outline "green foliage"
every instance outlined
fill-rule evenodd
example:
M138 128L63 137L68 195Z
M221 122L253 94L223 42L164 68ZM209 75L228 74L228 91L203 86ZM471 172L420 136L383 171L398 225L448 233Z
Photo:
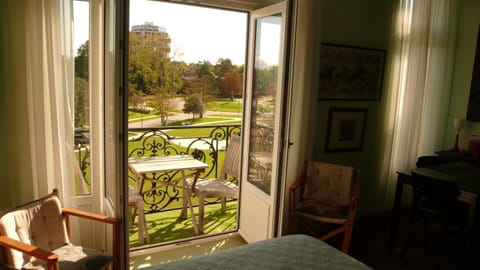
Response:
M89 77L89 42L88 40L78 48L77 55L74 60L74 64L75 76L78 77L82 78L88 81Z
M220 80L219 82L219 86L220 94L224 97L228 97L241 96L243 91L243 80L241 75L234 69L225 72L223 76Z
M89 86L88 82L89 78L89 73L88 69L89 65L89 42L88 40L78 48L77 55L74 60L74 66L75 76L74 80L75 85L74 92L74 127L83 127L89 125Z
M89 87L88 82L86 79L76 76L75 79L75 89L74 104L75 108L74 115L74 127L83 127L89 125Z
M154 108L161 119L164 126L168 121L168 115L173 109L172 100L180 93L191 97L183 111L202 117L204 110L204 104L219 96L230 97L234 96L238 97L242 95L243 87L243 66L234 66L229 58L220 58L214 66L208 61L188 64L184 62L172 61L164 51L159 49L161 40L149 35L139 35L130 33L129 40L129 74L128 78L129 90L129 107L140 107L145 105L144 96L154 96L149 105Z
M200 95L196 94L193 94L186 97L185 100L183 111L186 113L192 113L194 120L197 115L201 118L203 117L203 114L205 110L204 108L204 104Z
M274 95L276 87L277 80L277 76L276 78L278 67L276 66L269 66L265 68L256 68L255 71L255 78L254 82L257 95L260 96Z

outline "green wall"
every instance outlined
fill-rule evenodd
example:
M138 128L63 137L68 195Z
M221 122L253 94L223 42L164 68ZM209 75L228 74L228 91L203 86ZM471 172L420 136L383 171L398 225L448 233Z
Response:
M33 194L32 173L29 144L29 118L27 109L28 103L26 92L27 84L25 73L14 72L20 70L27 70L27 64L25 44L25 35L11 32L9 26L14 25L20 29L26 29L24 17L26 8L24 1L0 1L0 60L0 104L0 122L2 126L0 137L0 147L1 151L0 162L0 210L34 199Z
M379 169L384 158L380 148L382 124L384 116L385 100L385 90L384 86L381 101L319 101L317 109L317 123L315 129L314 159L339 163L356 165L360 167L361 187L361 195L360 213L371 213L382 209L376 201L376 185L379 181L380 174ZM387 49L387 59L390 37L390 32L394 7L397 0L324 0L322 11L322 42L380 49ZM440 135L444 142L440 142L440 148L447 149L452 147L454 139L453 117L460 117L465 118L468 102L475 50L480 18L480 0L458 0L457 35L452 42L456 46L452 61L453 65L450 69L452 75L451 86L447 86L450 96L449 102L445 107L446 114L438 117L448 117L445 131L441 126ZM367 124L363 149L357 152L345 152L325 153L328 113L329 107L356 107L368 109ZM466 147L468 137L473 134L480 135L480 122L468 122L461 134L460 147ZM391 206L385 206L387 210Z
M383 123L385 95L383 88L380 101L318 101L317 113L319 121L316 128L314 159L319 160L358 166L360 170L361 185L360 212L370 211L375 202L375 185L379 172L378 168L382 158L380 154L380 131L382 127L378 123ZM387 50L387 59L390 37L390 31L394 0L366 0L362 1L352 0L326 0L323 5L322 24L322 42ZM327 129L328 113L330 107L355 107L368 109L364 144L362 150L357 152L341 152L325 153L325 146Z
M477 37L480 25L480 1L476 0L462 0L458 12L456 48L455 57L453 68L453 74L448 122L448 124L445 134L444 148L448 149L453 146L455 134L453 124L453 118L457 117L464 118L466 117L473 67ZM461 148L467 148L468 138L473 134L480 135L480 122L467 122L464 129L461 131L459 143Z

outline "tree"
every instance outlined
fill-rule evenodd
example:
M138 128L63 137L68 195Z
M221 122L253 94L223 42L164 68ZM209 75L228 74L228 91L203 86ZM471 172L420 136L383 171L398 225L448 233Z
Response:
M162 125L166 125L169 112L172 106L172 101L176 94L183 87L183 80L182 75L186 67L185 63L171 61L161 50L158 50L159 44L155 38L148 36L138 36L134 34L130 34L130 47L129 82L129 99L135 100L136 95L153 95L152 105L161 117Z
M88 81L89 75L89 42L88 40L78 48L77 55L74 60L74 64L75 76L81 77L82 78Z
M89 125L89 90L88 82L86 79L76 76L75 79L75 86L74 107L75 105L74 111L74 127L83 127Z
M275 90L276 86L277 80L276 76L278 68L277 66L266 66L263 68L256 68L255 71L255 79L256 91L259 96L272 95L274 95Z
M235 68L232 63L230 59L220 58L219 58L215 66L215 73L218 79L219 80L220 80L224 77L227 72L231 71Z
M180 63L173 63L167 59L162 59L158 63L157 69L158 75L152 85L152 88L149 90L155 95L154 105L157 112L161 117L162 125L166 125L168 120L168 115L171 110L173 106L172 102L176 95L176 94L183 85L183 81L181 77L183 64L182 66Z
M203 118L204 110L204 104L200 95L196 94L192 94L185 98L185 102L184 104L183 111L186 113L192 113L194 120L198 114L199 118Z
M219 83L219 88L221 95L225 97L240 96L242 95L243 87L243 82L241 77L239 73L234 68L233 70L227 71L222 78Z
M89 42L88 40L78 48L77 55L74 60L74 66L75 76L74 80L75 85L74 92L74 127L83 127L89 125L89 86L88 82L89 78Z
M213 99L213 98L216 94L217 93L211 90L214 86L213 87L214 82L208 78L204 77L202 78L191 78L187 81L185 83L185 94L189 96L194 95L196 95L201 98L203 103L206 103Z

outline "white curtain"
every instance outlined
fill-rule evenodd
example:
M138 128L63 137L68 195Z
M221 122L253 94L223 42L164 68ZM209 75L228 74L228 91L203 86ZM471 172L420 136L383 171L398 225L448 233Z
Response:
M396 178L395 172L399 170L407 170L414 167L418 156L433 154L440 146L443 139L443 129L447 117L446 110L442 111L448 104L449 89L451 76L447 72L447 67L450 62L452 47L450 40L454 39L456 0L399 0L395 13L394 23L392 31L393 36L391 46L387 82L388 95L387 100L387 119L384 137L384 150L385 160L378 194L384 196L383 200L388 208L391 202Z
M19 0L15 1L3 1L0 7L2 20L1 32L2 40L8 43L2 47L2 70L8 70L6 77L7 83L2 84L2 91L6 90L7 105L9 116L15 119L6 120L14 127L3 143L12 155L8 167L4 168L5 174L10 182L9 189L14 192L20 190L24 198L18 199L24 201L44 195L58 187L63 195L62 179L69 179L73 174L71 154L73 150L73 67L72 2L67 0Z

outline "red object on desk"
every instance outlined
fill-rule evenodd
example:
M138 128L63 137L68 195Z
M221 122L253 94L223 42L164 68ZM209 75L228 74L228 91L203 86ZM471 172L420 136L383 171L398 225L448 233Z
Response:
M474 159L478 159L480 152L480 139L471 139L469 142L468 148L468 152L473 154L474 158Z

